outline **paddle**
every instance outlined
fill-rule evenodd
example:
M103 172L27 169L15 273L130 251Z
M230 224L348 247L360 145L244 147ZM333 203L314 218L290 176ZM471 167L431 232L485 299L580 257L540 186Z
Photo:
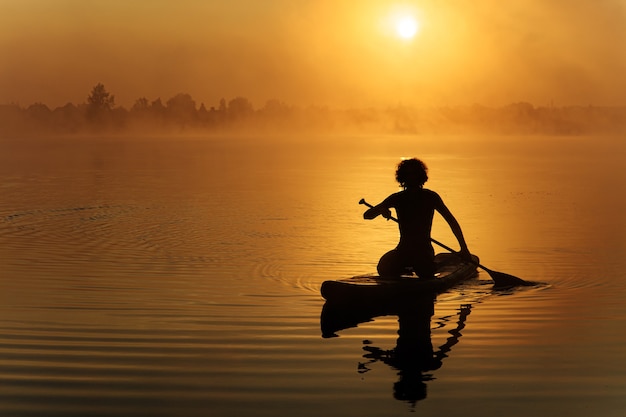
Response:
M492 270L476 262L476 266L488 273L494 282L494 287L499 288L508 288L516 286L530 286L534 284L517 277L504 273ZM432 242L452 253L456 253L456 251L444 244L432 238L431 239ZM358 202L370 208L374 207L363 199ZM399 221L395 217L391 216L389 218L397 223Z

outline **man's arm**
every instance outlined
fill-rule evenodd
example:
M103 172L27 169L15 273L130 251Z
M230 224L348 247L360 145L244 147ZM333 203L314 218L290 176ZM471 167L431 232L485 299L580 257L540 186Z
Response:
M451 229L458 242L461 249L460 252L463 256L467 256L471 260L469 249L468 248L460 225L454 216L447 207L443 201L440 196L437 195L435 206L435 208L442 216L446 221Z
M375 218L380 215L388 219L392 216L390 209L391 205L390 204L389 197L379 204L371 208L364 212L363 217L367 220L371 220Z

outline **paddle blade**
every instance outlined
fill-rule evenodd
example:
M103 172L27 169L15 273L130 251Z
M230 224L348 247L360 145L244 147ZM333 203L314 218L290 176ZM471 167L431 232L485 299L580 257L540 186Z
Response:
M490 276L493 279L495 288L509 288L519 286L531 286L535 284L522 279L509 274L504 273L483 268Z

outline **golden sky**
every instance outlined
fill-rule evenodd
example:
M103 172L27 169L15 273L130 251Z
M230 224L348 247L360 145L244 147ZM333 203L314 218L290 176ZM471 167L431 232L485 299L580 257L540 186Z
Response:
M69 102L82 103L95 83L102 82L116 98L116 103L129 108L138 97L167 99L180 92L190 93L197 102L216 107L221 98L248 97L258 109L273 98L297 105L315 104L336 107L388 106L400 103L415 105L449 105L477 103L496 106L524 100L536 105L567 104L626 105L626 0L425 0L419 1L321 0L0 0L0 104L44 102L52 108ZM412 16L418 27L414 37L406 39L396 33L396 20Z

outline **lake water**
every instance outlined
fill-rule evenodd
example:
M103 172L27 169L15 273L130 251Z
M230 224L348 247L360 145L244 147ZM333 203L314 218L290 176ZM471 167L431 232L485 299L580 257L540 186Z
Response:
M223 138L74 138L2 140L0 153L0 416L404 416L414 412L422 416L574 416L623 417L626 413L626 141L619 137L481 137L396 136L250 137ZM394 165L405 156L420 156L430 168L428 187L439 192L462 225L470 248L485 266L544 284L507 291L493 291L487 274L437 297L429 337L441 363L428 369L405 369L384 355L398 344L398 316L383 316L336 333L340 337L323 338L319 323L324 301L319 292L322 281L373 272L379 256L397 243L397 226L384 220L362 221L361 197L374 204L396 190ZM440 217L435 219L433 237L456 247L455 240Z

